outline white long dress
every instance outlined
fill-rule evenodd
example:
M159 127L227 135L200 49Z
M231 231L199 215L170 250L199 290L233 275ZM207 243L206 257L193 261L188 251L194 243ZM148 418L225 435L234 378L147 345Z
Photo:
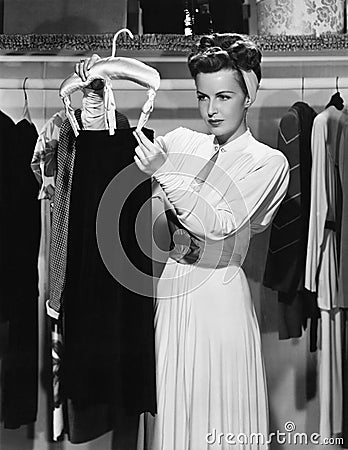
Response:
M249 130L241 136L221 149L215 165L198 194L192 187L192 180L215 152L214 137L183 128L179 128L158 139L166 147L169 157L164 166L157 172L153 200L155 215L155 241L163 248L164 236L168 234L168 226L163 213L164 209L171 209L188 232L186 236L199 246L200 258L193 265L178 261L178 253L182 252L182 258L189 252L188 245L179 238L168 259L157 265L162 268L158 278L155 307L156 361L158 414L154 417L149 414L145 416L146 428L144 448L149 450L260 449L268 448L267 444L257 444L251 433L261 433L267 440L268 432L268 409L266 383L258 324L246 277L240 266L247 251L250 236L264 230L270 223L286 192L288 181L288 163L283 154L255 140Z
M319 432L322 437L329 438L342 432L343 385L342 374L342 346L343 312L341 308L346 307L346 300L340 293L339 259L337 254L336 231L327 226L327 222L335 223L338 218L338 193L337 189L339 173L338 172L339 160L346 151L346 132L348 124L348 118L347 111L339 111L335 106L331 106L317 115L313 123L312 140L311 202L305 277L305 287L309 290L317 293L317 300L321 315L321 321L319 349L319 387L320 409L320 423ZM347 276L341 270L341 277Z

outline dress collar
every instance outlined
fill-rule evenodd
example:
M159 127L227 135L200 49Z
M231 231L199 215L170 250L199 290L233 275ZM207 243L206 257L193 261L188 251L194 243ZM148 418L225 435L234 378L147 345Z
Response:
M249 128L247 128L247 130L240 136L232 141L220 146L216 141L214 135L210 135L215 150L219 150L224 153L224 152L233 151L239 151L245 149L248 145L252 136L252 135Z

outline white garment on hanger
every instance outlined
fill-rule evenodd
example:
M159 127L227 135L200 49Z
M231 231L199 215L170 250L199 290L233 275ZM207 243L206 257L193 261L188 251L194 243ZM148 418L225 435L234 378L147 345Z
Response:
M320 434L322 439L331 437L342 432L342 424L343 406L342 402L343 394L342 365L342 339L343 313L341 309L336 309L332 311L321 310L321 337L319 347L319 359L318 363L319 367L320 417Z
M311 199L309 229L305 277L305 287L309 290L318 294L318 306L323 309L329 310L338 306L337 296L338 286L338 265L336 241L336 233L331 229L325 227L326 221L336 222L336 166L339 162L339 154L343 149L344 129L347 121L346 114L338 110L334 106L330 106L314 118L312 133L312 160L311 183Z
M337 252L336 231L325 224L329 221L335 224L336 218L336 206L337 196L336 187L340 152L344 151L344 131L347 126L347 117L345 113L339 110L334 106L330 106L314 118L312 133L311 201L305 279L305 287L311 291L317 293L318 306L321 310L321 340L319 354L319 360L320 436L330 438L333 434L342 432L342 328L338 297L338 271L339 265Z
M86 130L101 130L106 129L105 116L105 110L103 96L103 89L97 91L92 89L84 88L84 94L82 102L81 121L82 119L83 128Z

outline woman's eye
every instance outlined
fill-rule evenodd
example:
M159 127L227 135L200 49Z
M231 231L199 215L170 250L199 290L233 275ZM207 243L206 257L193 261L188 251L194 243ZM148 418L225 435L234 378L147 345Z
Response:
M230 99L232 97L224 95L220 95L219 97L220 99L225 101Z
M206 97L204 96L197 96L198 101L202 101L206 99Z

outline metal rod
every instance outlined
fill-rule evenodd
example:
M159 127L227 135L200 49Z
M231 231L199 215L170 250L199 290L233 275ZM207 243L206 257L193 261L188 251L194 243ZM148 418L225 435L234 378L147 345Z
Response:
M302 90L302 77L296 78L267 78L261 80L260 90ZM159 91L195 91L194 82L190 79L162 79ZM28 78L26 82L26 90L58 90L64 79L52 79ZM304 78L304 90L336 89L336 77L328 78ZM0 78L0 90L21 90L24 78ZM121 91L131 91L144 90L143 87L133 82L121 80L114 80L112 84L114 89ZM338 83L340 89L348 89L348 77L340 78L339 76Z
M264 63L280 63L287 62L285 63L308 62L323 62L327 63L334 62L343 62L348 63L348 55L340 55L336 56L326 55L313 55L311 56L263 56L262 61ZM81 55L74 56L66 55L0 55L0 62L4 62L8 63L15 62L31 63L36 62L77 62L81 59ZM187 62L187 56L142 56L140 55L135 58L145 62ZM129 52L129 57L134 57L135 55Z

